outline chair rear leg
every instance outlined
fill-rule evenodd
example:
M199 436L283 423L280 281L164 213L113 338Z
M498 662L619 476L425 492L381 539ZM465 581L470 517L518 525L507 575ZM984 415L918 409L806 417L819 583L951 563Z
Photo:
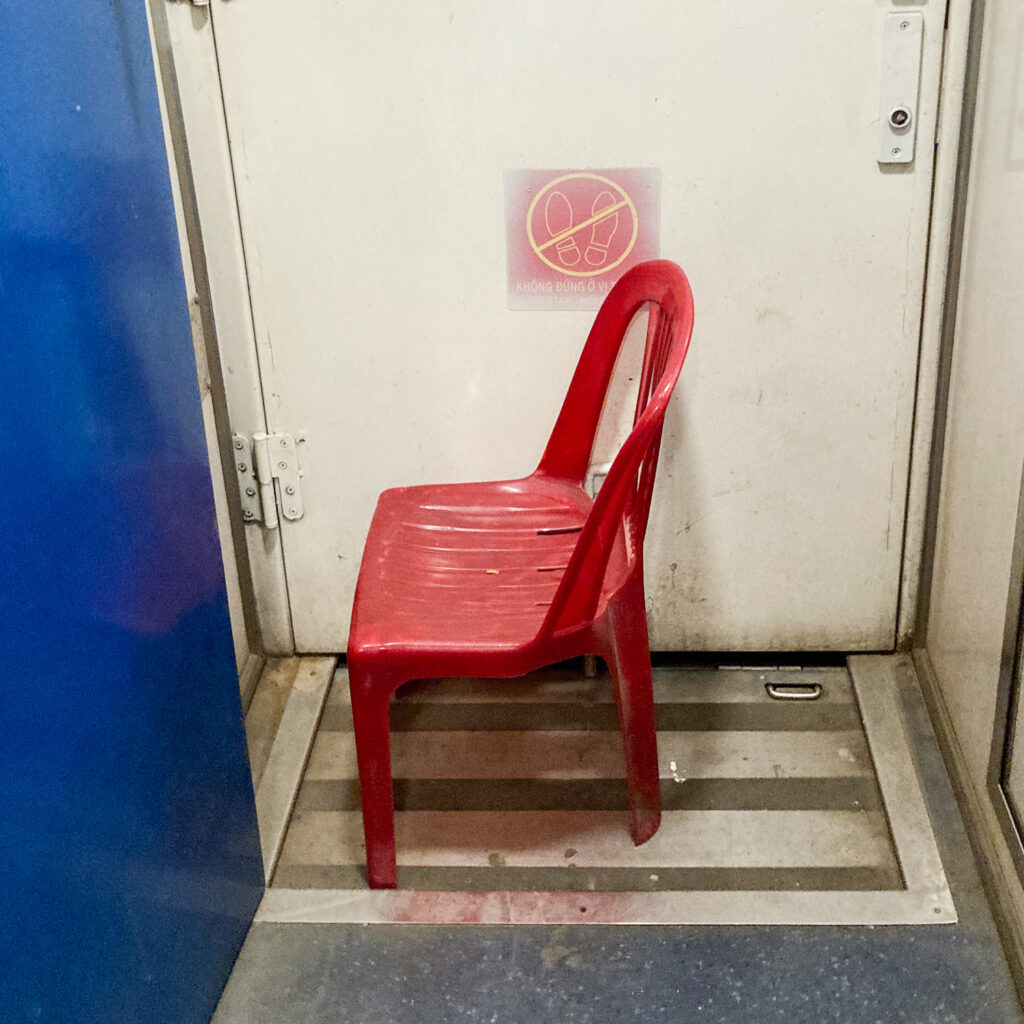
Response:
M611 633L608 650L602 655L608 663L614 684L625 757L627 781L630 801L630 831L635 844L640 845L652 837L660 825L661 803L654 700L647 622L641 582L638 589L630 586L620 593L609 611Z
M393 687L357 683L350 671L352 712L357 754L369 884L373 888L396 888L397 880L393 790L391 773L389 705Z

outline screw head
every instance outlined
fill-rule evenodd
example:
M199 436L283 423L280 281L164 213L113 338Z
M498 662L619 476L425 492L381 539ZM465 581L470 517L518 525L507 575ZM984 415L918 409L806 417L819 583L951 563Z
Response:
M277 466L281 469L286 469L288 464L284 461L280 461Z
M256 492L254 488L250 487L247 487L245 492L247 496L251 497L255 496Z
M297 515L297 509L295 508L289 508L288 513L289 511L289 515L293 516Z
M243 473L247 471L247 465L243 462L239 462L237 465L238 471Z
M253 518L253 512L247 509L243 511L244 518L249 519Z
M287 439L283 438L282 438L280 442L281 447L285 448L289 445Z
M903 20L905 21L901 21L900 26L899 26L901 30L905 30L909 29L910 25L909 21Z
M234 448L237 450L241 450L245 447L243 441L239 438L240 439L235 439L234 444Z
M285 489L287 494L291 495L294 494L294 487L293 487L289 485Z
M899 156L902 151L900 147L894 147L891 151L892 156Z

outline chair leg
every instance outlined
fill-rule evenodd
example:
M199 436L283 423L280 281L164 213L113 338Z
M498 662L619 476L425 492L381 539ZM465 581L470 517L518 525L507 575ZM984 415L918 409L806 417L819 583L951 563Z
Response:
M396 888L397 879L393 789L391 771L389 707L393 687L357 683L350 671L352 712L357 754L369 885L373 888Z
M614 682L620 728L624 749L630 805L630 831L635 844L640 845L652 837L660 825L661 803L654 700L647 623L641 582L638 596L630 586L609 610L611 633L609 649L602 655L607 662Z

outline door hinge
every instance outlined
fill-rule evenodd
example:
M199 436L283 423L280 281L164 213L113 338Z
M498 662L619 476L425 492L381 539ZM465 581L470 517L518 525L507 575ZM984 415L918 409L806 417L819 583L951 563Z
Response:
M240 434L233 435L233 453L243 518L246 523L262 522L265 528L274 529L279 525L278 504L284 518L292 522L302 518L304 510L300 482L302 474L298 464L296 438L289 434L276 434L254 433L251 438Z

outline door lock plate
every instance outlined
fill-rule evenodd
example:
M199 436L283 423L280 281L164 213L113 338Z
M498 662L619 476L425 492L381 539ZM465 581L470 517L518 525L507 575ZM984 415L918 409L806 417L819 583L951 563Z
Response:
M924 24L924 15L920 12L897 12L886 15L884 35L882 80L879 122L879 164L886 165L910 164L914 161L918 114L918 103Z

